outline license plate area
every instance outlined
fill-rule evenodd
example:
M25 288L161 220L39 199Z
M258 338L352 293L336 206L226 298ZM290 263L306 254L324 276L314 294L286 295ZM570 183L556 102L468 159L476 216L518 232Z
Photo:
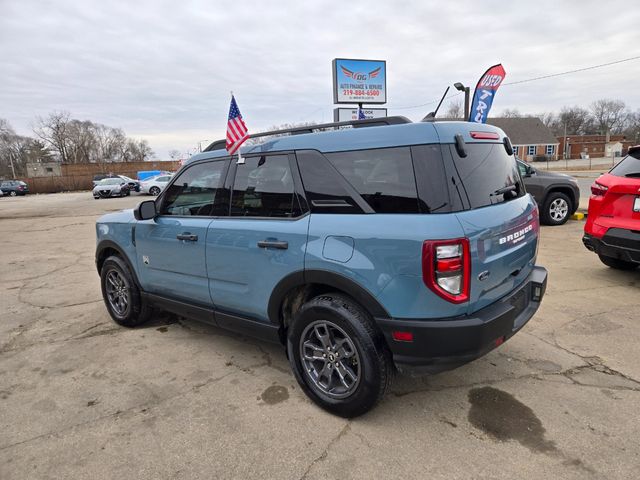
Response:
M636 212L640 212L640 196L637 196L634 201L633 207L633 211Z

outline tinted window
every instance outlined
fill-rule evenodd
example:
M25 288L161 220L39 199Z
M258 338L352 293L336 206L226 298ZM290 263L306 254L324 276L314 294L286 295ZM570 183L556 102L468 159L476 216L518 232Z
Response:
M315 213L350 214L364 213L353 197L347 182L326 159L322 154L316 151L298 151L296 155L307 199L311 205L311 211Z
M413 158L419 201L420 210L424 213L444 213L453 211L456 206L451 200L446 179L446 174L443 163L441 145L422 145L411 147L411 153Z
M155 180L156 182L165 183L169 181L171 177L167 176L160 176L162 177L157 177Z
M621 177L640 177L640 156L640 152L635 153L632 155L628 155L617 164L610 172L612 174Z
M226 169L227 161L218 161L198 164L191 167L182 172L176 180L168 188L165 193L161 210L161 214L166 215L191 216L211 216L226 215L228 211L228 192L224 190L223 186Z
M481 143L468 143L464 146L468 156L464 157L459 157L454 146L450 146L456 169L462 182L471 208L477 208L501 202L524 195L525 193L514 157L507 154L503 144ZM514 187L513 191L499 193L500 189Z
M294 183L287 155L266 156L246 158L244 164L238 164L232 192L231 207L231 216L272 217L295 217L301 215L298 199L294 193Z
M394 148L332 153L325 155L331 163L373 209L377 213L419 213L415 176L409 147Z

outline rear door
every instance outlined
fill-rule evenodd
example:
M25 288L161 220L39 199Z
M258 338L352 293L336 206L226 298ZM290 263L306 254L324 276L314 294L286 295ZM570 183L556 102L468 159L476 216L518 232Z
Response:
M463 187L463 201L466 205L466 210L456 214L469 241L472 259L470 313L490 304L512 291L526 279L535 263L539 230L538 211L530 195L525 193L515 159L507 154L503 143L466 143L466 157L460 157L453 146L443 152L450 155ZM513 188L513 192L505 192L505 188Z
M217 310L227 313L234 313L268 323L268 303L272 292L278 282L291 273L303 271L309 220L309 216L300 199L301 186L293 155L283 154L248 156L241 165L233 164L234 173L231 191L230 217L216 219L210 224L207 239L206 261L211 295Z
M196 164L185 168L159 199L159 214L155 219L137 222L135 233L138 269L143 289L148 292L208 307L212 305L208 284L208 278L205 257L205 247L209 224L221 208L224 212L229 202L223 187L228 161L219 160Z

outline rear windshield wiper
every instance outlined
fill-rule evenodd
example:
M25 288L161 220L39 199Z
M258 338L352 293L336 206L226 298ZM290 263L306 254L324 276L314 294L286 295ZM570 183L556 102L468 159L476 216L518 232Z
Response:
M494 196L503 195L507 193L514 192L517 190L517 185L513 184L513 185L506 186L502 188L498 189L491 194L491 196Z

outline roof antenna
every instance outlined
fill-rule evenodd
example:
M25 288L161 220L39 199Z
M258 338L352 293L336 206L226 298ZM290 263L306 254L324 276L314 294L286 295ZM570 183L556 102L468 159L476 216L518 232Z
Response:
M435 110L427 114L422 120L422 122L430 122L434 121L435 118L437 113L445 98L450 88L448 85L442 97Z

